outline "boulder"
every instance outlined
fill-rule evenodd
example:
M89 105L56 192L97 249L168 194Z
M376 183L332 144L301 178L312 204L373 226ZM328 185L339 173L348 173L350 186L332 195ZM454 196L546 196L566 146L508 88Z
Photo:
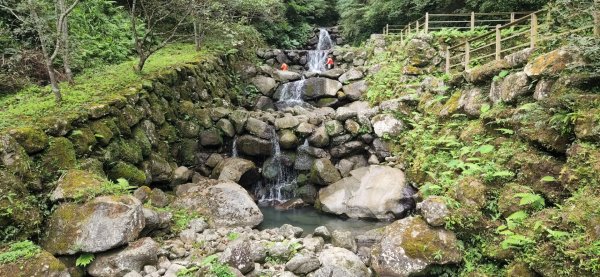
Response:
M311 78L306 80L304 84L302 98L306 100L317 99L325 97L336 97L338 91L342 88L342 84L339 82L331 79L325 78Z
M67 277L71 276L67 267L58 259L48 252L38 248L37 253L30 257L22 257L13 261L0 263L0 276L22 276Z
M305 255L299 254L295 256L285 264L285 269L299 275L305 275L316 270L321 267L321 263L318 258L312 255Z
M558 49L539 56L527 64L524 69L525 74L530 77L548 76L552 76L557 75L562 71L567 68L570 64L576 60L576 57L573 55L574 51L566 49Z
M458 101L459 109L469 116L474 117L478 117L481 113L481 108L485 103L485 99L480 88L473 88L468 90L461 94L461 96Z
M217 123L216 125L222 133L226 135L226 136L231 138L235 136L236 132L236 130L233 124L227 119L220 119Z
M84 252L89 253L98 253L124 245L136 239L144 227L145 223L141 202L132 196L102 196L83 204L66 203L59 206L49 218L45 233L41 240L42 247L51 253L62 255Z
M56 189L52 193L50 197L51 201L70 200L84 198L91 195L94 191L102 186L105 180L94 174L81 170L68 170L59 180Z
M527 75L523 72L519 72L507 76L507 77L502 80L493 82L490 91L489 99L494 103L505 102L510 103L515 102L518 97L527 95L530 91L529 86L529 79Z
M237 148L240 154L251 156L261 156L263 157L270 156L272 151L272 143L268 140L262 139L254 136L248 135L243 135L238 138L237 143Z
M154 183L168 183L171 181L173 170L169 162L158 154L153 153L148 159L142 163L147 180L146 181L147 184Z
M338 79L343 73L344 75L344 71L343 69L338 67L321 73L319 75L323 77L333 79Z
M314 273L313 277L362 277L371 276L369 269L364 264L358 256L352 252L346 249L337 247L331 247L326 249L325 249L320 253L318 258L322 265L322 267L316 271Z
M212 178L224 181L230 181L246 185L246 184L250 185L253 181L257 181L259 177L258 171L254 162L245 159L233 157L225 159L218 163L216 167L212 170L211 178Z
M414 207L414 201L411 196L416 192L406 181L404 173L400 170L395 168L384 166L373 165L361 168L351 171L350 176L340 180L327 187L320 190L317 206L323 211L340 215L345 215L352 218L374 218L384 220L389 220L403 216Z
M442 226L445 224L445 220L450 216L450 212L443 197L435 196L430 196L422 202L418 203L417 208L420 212L429 225L436 227Z
M177 197L172 206L183 208L198 212L207 218L209 224L212 228L229 227L254 227L261 223L263 219L262 213L246 190L236 183L229 181L221 181L214 185L195 190L190 190L182 193Z
M418 217L408 217L393 223L385 228L381 242L375 244L371 253L372 257L371 266L379 276L404 277L420 275L426 273L429 268L434 265L456 264L462 262L462 255L456 237L452 232L437 228L432 228L422 219Z
M392 137L400 135L405 128L405 124L401 120L397 119L391 114L379 114L372 118L371 121L375 134L379 137L389 136Z
M104 253L98 254L88 268L88 272L91 276L102 277L123 276L130 272L140 272L144 266L157 264L158 260L159 244L149 237L140 239L129 244L126 248L122 249L112 250Z
M263 76L257 76L253 78L250 81L262 94L268 97L271 97L274 91L277 86L277 81L274 79L269 77Z
M279 143L281 148L284 149L295 149L295 148L298 144L298 139L294 132L290 130L283 130L280 132L279 139Z
M288 82L293 81L300 80L302 76L301 74L295 72L289 71L275 70L273 73L273 78L274 78L278 81L284 82Z
M329 159L324 158L320 159L316 159L311 169L310 176L310 181L316 184L323 185L328 185L336 182L340 180L341 178L340 174L336 168Z
M244 110L236 110L232 112L232 113L229 117L229 118L234 125L235 129L238 134L242 133L245 127L248 117L248 112Z
M34 154L39 152L45 149L48 145L49 140L47 135L41 130L33 128L27 127L20 127L22 128L13 129L8 132L25 150L29 154Z
M365 145L363 142L359 141L350 141L334 147L330 149L331 156L335 158L341 158L346 157L357 154L364 151L365 149Z
M357 244L352 232L348 231L344 231L334 230L331 235L331 242L333 246L337 247L344 248L353 252L354 253L356 253L357 249Z
M360 71L355 68L352 68L347 72L340 76L338 80L343 84L345 84L351 81L353 81L361 79L364 77L364 74Z
M368 86L366 80L361 80L363 81L354 82L343 86L343 92L345 93L347 98L353 101L357 101L357 100L361 99L362 95L368 91Z
M259 96L254 106L254 109L258 111L262 111L275 110L275 104L272 99L266 96Z
M258 119L254 118L248 118L245 127L248 132L253 135L263 139L271 139L272 137L272 132L270 126L266 123Z
M311 135L314 131L316 128L316 126L312 124L306 122L302 122L297 126L296 131L301 137L305 137Z
M295 117L294 116L286 115L285 117L275 119L275 124L274 124L277 130L284 129L288 129L293 128L299 125L300 124L299 120Z
M325 123L325 129L327 133L327 135L331 136L335 136L340 135L344 133L344 128L343 123L337 120L331 120L326 122Z
M250 272L255 269L255 264L252 255L252 245L249 240L239 239L232 242L227 246L223 252L220 257L220 261L238 270L243 274L246 274Z
M328 145L330 139L325 127L326 126L322 126L314 130L313 134L308 138L309 143L314 146L317 147L323 147Z

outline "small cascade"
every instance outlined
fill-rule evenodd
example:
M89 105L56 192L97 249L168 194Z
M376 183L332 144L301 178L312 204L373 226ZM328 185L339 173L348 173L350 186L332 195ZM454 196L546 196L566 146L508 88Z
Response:
M233 141L232 144L231 156L235 158L238 157L237 142L238 137L236 136L235 136Z
M310 72L317 72L319 73L327 70L326 66L326 62L329 52L333 47L333 42L328 31L325 29L321 28L319 34L319 39L318 44L316 50L309 51L308 56L308 66Z
M283 84L281 91L281 95L279 101L275 104L280 109L288 107L297 106L308 106L308 104L302 100L303 93L305 89L306 80L303 77L302 80Z
M273 139L272 140L272 157L265 162L265 166L263 168L263 174L270 175L265 182L265 184L257 186L256 194L261 204L278 204L283 203L291 199L295 196L296 180L297 174L293 168L289 164L287 156L282 155L277 134L274 128L271 130Z

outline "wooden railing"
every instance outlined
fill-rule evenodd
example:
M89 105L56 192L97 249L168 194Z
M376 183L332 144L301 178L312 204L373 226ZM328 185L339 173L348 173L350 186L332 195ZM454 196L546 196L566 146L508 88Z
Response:
M450 14L433 14L427 13L421 18L406 25L386 25L383 29L383 35L399 36L403 40L413 34L422 32L427 33L431 31L435 31L448 28L452 28L462 30L474 30L477 28L492 29L499 24L504 24L516 21L520 17L530 14L532 12L515 12L493 13L480 13L470 12L472 13Z
M453 46L446 48L445 52L446 59L445 68L446 74L455 69L460 71L469 69L470 65L475 64L483 64L495 60L500 60L508 55L527 48L533 49L540 43L544 41L551 40L571 34L584 32L594 29L594 33L597 33L599 26L592 22L588 25L577 28L542 36L538 34L540 27L538 23L538 17L546 12L544 11L538 11L504 25L496 25L493 30L484 34Z

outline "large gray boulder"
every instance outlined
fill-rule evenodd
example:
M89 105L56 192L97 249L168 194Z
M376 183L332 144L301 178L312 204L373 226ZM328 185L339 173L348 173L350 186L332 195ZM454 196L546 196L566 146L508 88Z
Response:
M478 117L481 113L481 108L486 102L485 98L480 88L471 88L462 93L458 103L458 108L462 110L466 114L473 117Z
M323 211L340 215L345 215L352 218L374 218L382 220L389 220L403 216L408 211L415 206L412 196L416 191L406 182L404 173L398 169L386 166L373 165L368 167L359 168L350 172L350 176L340 180L320 190L318 205Z
M515 102L518 97L524 96L533 92L529 87L529 79L528 75L524 72L519 72L507 76L507 77L501 80L497 80L492 82L492 84L489 96L493 103L497 103L504 102L511 103Z
M417 204L417 209L427 222L429 224L432 226L437 227L445 225L446 219L450 216L450 212L444 199L444 198L437 196L430 196L422 202Z
M355 68L352 68L347 72L340 76L338 80L342 83L344 84L348 82L358 80L363 78L364 76L364 74L360 71Z
M274 78L278 81L287 82L299 80L302 78L302 75L298 73L290 71L275 70L273 73L273 78Z
M269 97L272 96L272 95L274 91L277 86L277 81L274 79L269 77L263 76L257 76L253 78L250 81L262 94Z
M453 233L440 228L433 228L427 224L424 220L418 217L408 217L393 223L385 228L381 241L374 245L371 253L372 257L371 266L379 276L401 277L416 276L423 275L433 265L455 264L462 261L462 255L458 245L458 241Z
M232 267L238 270L243 274L246 274L254 270L255 266L252 254L252 245L249 240L239 239L230 243L220 257L220 261L227 264Z
M259 138L251 135L243 135L238 138L237 143L237 148L239 153L244 155L253 156L261 156L263 157L270 156L272 151L272 145L271 141L264 139Z
M308 100L321 98L326 97L336 97L337 93L342 87L342 83L338 82L338 81L326 78L310 78L305 81L303 95L302 94L303 99Z
M320 76L332 79L338 79L343 73L344 75L344 70L341 68L338 67L321 73L320 72Z
M94 260L90 265L87 272L92 276L99 277L123 276L130 272L140 272L144 266L157 264L158 260L159 244L151 238L147 237L136 241L129 244L126 248L122 249L113 250L97 255Z
M83 204L66 203L59 206L52 214L45 229L46 231L41 241L43 248L51 253L60 255L81 253L79 252L94 253L106 251L126 244L137 239L145 224L142 202L132 196L102 196Z
M380 114L374 117L373 117L371 121L375 134L379 137L389 136L392 137L400 135L405 128L405 124L400 120L396 118L390 114Z
M325 158L315 160L310 172L310 182L321 185L327 185L338 181L342 178L339 172L329 159Z
M367 92L368 88L367 82L364 80L348 84L343 86L343 91L346 95L348 99L355 101L360 99L361 98L363 94Z
M211 176L212 178L224 181L230 181L238 183L244 183L258 180L259 175L258 171L254 162L245 159L239 158L227 158L218 163L216 167L213 170Z
M195 211L206 217L210 226L214 228L227 227L254 227L261 223L263 219L262 213L246 190L236 183L229 181L221 181L216 184L208 186L195 190L190 190L179 195L172 205L176 207L183 208Z
M314 271L321 267L321 263L318 258L312 255L305 255L299 254L295 256L285 264L285 269L294 273L295 274L304 275Z
M272 133L270 128L268 124L258 119L254 118L248 118L247 123L246 121L245 129L251 134L260 138L265 139L271 139L272 137Z
M337 247L332 247L325 249L320 253L318 258L322 265L322 267L308 276L317 277L362 277L371 276L370 271L356 254L346 249Z

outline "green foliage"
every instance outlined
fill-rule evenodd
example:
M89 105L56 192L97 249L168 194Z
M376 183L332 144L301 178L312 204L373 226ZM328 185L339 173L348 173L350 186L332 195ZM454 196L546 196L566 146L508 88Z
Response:
M41 248L28 240L24 240L26 241L15 242L9 245L7 249L0 253L0 265L3 264L26 260L35 256L41 252Z
M173 216L172 220L173 224L171 228L174 233L178 233L183 230L187 228L188 228L189 224L193 219L202 218L202 217L199 213L185 209L179 209L171 210L173 209L169 210L172 212Z
M537 210L543 209L545 206L545 201L543 197L537 194L533 193L518 193L514 195L515 198L519 198L520 200L519 204L520 206L524 206L528 205L532 207Z
M105 195L128 195L138 187L130 185L128 181L124 179L119 178L116 183L111 181L107 181L103 182L101 186L78 191L73 197L75 201L82 202L93 199L98 196Z
M230 242L231 241L235 240L240 237L240 234L235 232L230 232L231 233L228 233L227 238Z
M76 260L76 266L81 267L85 267L92 263L95 258L95 255L92 253L82 253Z
M132 38L130 30L131 26L131 22L124 10L113 1L101 0L87 0L80 3L73 11L69 18L69 24L71 37L73 61L73 68L79 70L105 64L112 64L125 61L132 53Z

